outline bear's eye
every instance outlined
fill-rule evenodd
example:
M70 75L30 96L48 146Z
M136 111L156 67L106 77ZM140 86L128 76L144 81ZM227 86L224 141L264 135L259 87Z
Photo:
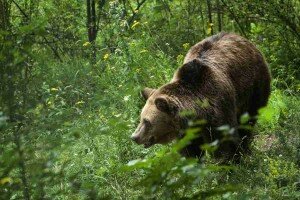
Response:
M150 128L151 126L151 122L147 119L143 119L143 122L147 128Z

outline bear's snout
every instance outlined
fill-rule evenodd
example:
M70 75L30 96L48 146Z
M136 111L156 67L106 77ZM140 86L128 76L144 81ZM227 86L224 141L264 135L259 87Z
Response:
M145 148L147 148L155 144L155 140L154 136L149 137L151 138L146 138L146 139L141 136L141 134L133 133L131 137L131 139L139 145L143 144Z
M144 139L144 135L146 130L145 129L145 125L141 123L137 128L133 134L131 135L131 139L138 144L142 144Z
M135 134L134 133L131 137L132 140L137 143L140 144L140 139L139 135Z

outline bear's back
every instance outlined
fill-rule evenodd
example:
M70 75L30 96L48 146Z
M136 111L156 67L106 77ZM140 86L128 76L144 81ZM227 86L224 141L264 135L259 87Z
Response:
M251 42L244 38L235 34L229 33L221 33L205 39L192 47L187 54L184 60L184 63L188 63L195 59L199 59L204 64L208 66L213 71L220 81L225 80L230 82L234 87L238 104L246 101L250 97L248 97L256 87L260 87L259 85L270 85L270 74L266 63L261 53ZM238 105L239 108L242 105Z

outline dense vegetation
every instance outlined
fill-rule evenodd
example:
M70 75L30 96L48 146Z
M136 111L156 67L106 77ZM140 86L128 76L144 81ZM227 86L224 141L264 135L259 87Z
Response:
M0 0L0 164L0 199L142 199L146 198L163 199L199 199L209 197L213 199L295 199L300 198L300 98L300 2L296 0L270 0L266 1L220 0L195 1L165 0L148 1L144 0L88 0L84 2L61 0ZM129 138L137 124L139 112L144 103L138 93L144 86L157 87L169 81L175 71L182 63L185 54L190 46L208 36L222 31L236 32L252 41L264 54L272 72L272 94L268 106L261 111L251 154L244 157L240 164L229 166L218 165L208 154L201 162L180 157L176 151L189 139L165 146L156 145L148 150L134 144ZM192 137L194 130L189 128L187 135ZM211 151L211 145L206 145L207 151Z

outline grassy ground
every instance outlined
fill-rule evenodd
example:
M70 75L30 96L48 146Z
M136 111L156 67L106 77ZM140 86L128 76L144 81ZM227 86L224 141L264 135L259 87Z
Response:
M145 86L155 87L169 80L177 64L160 52L156 55L152 56L140 54L139 58L133 58L135 63L129 66L129 61L112 57L105 60L107 73L101 76L94 76L86 62L66 63L63 69L70 70L70 73L62 72L60 64L53 64L48 73L49 80L59 80L54 82L44 81L44 97L46 104L36 108L33 112L44 115L44 125L36 125L35 130L39 136L36 140L36 144L46 144L50 134L54 142L47 153L48 158L52 160L47 169L54 174L54 182L50 187L46 187L47 194L51 196L57 194L56 199L78 199L88 197L123 199L136 199L140 196L145 198L145 186L137 182L148 174L145 170L124 171L123 167L131 160L142 158L153 158L156 152L170 149L170 145L164 147L158 145L150 149L145 149L132 143L129 138L137 123L140 109L143 103L138 94L139 90ZM237 191L224 193L212 199L295 199L300 198L300 172L299 168L300 160L300 135L299 131L300 107L300 99L284 90L277 89L274 83L272 94L267 110L263 113L255 130L257 134L254 141L252 154L244 157L241 164L235 166L235 170L228 172L215 172L209 173L192 187L205 189L212 188L225 188L228 184L238 186ZM162 191L151 195L160 199L166 197ZM41 154L45 153L44 145L40 150ZM136 51L131 55L137 55ZM39 108L44 112L39 112Z
M1 18L0 22L0 199L169 199L300 199L300 68L299 1L294 0L246 1L235 0L209 1L124 1L89 1L85 4L68 1L29 1L0 1ZM143 87L156 88L169 81L176 69L182 65L184 57L191 45L221 30L238 33L253 42L264 55L272 73L272 94L267 108L262 110L255 131L256 135L252 145L252 154L244 156L240 164L229 166L221 166L207 154L202 161L182 158L176 151L184 143L186 138L177 143L163 146L159 145L146 149L133 143L129 138L137 125L140 111L144 103L138 94ZM88 3L95 5L96 23L89 23L87 17ZM87 31L90 37L92 33L97 33L95 41L87 37ZM194 129L188 129L186 134L191 137ZM95 24L97 31L91 31ZM96 58L92 60L93 50Z
M241 164L233 166L233 170L219 168L214 161L208 160L203 165L181 159L178 155L169 154L173 149L172 145L163 146L159 145L146 149L133 143L129 138L138 123L139 112L144 104L138 93L144 87L157 87L170 80L175 70L182 63L184 52L188 50L189 44L183 44L176 59L166 55L148 37L118 44L122 47L114 54L105 54L96 66L104 68L106 72L100 72L91 67L88 61L81 58L74 58L63 63L51 62L46 58L40 58L39 67L35 67L36 80L31 82L30 88L35 88L37 95L30 97L33 101L40 102L27 113L31 121L23 131L23 144L32 196L37 198L43 192L51 199L143 199L147 198L160 199L177 199L181 197L190 197L200 191L202 195L211 196L210 199L295 199L300 198L300 135L299 131L300 109L300 98L288 89L281 89L277 87L278 79L273 80L272 95L267 109L263 112L255 129L256 134L252 149L252 154L244 157ZM15 170L11 177L15 182L17 188L14 197L21 196L21 191L18 187L19 182L19 171ZM10 150L13 146L6 145L6 152L3 156L10 157ZM129 162L134 166L134 170L123 170ZM138 167L130 160L146 159L144 163L136 162Z

